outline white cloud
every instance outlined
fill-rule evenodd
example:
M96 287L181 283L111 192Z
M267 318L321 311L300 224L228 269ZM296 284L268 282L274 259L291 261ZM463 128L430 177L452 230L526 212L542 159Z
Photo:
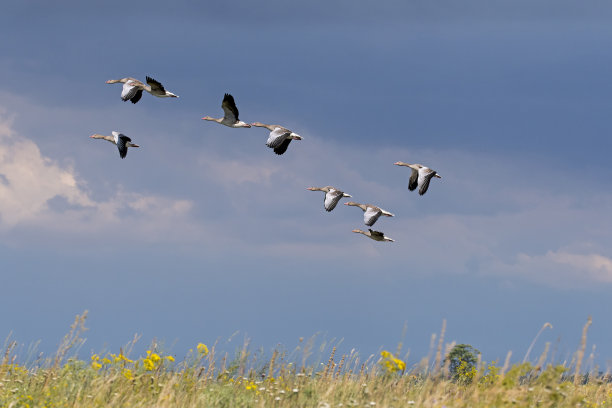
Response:
M143 234L145 239L166 239L168 230L172 230L177 221L184 225L190 223L186 220L194 204L189 200L180 200L154 195L148 195L123 191L122 187L118 187L111 197L104 200L94 200L86 182L82 180L71 166L62 164L42 154L35 142L13 131L12 119L7 118L5 113L0 112L0 231L9 231L22 226L37 230L47 230L86 234L98 233L111 230L122 226L127 227L125 234ZM156 235L151 235L151 231L157 231Z
M586 254L586 255L561 252L554 252L550 251L544 256L552 261L562 265L566 265L584 271L589 275L599 281L608 282L612 282L612 259L598 254Z
M268 166L264 166L251 160L247 162L241 160L224 158L211 155L201 155L199 161L202 166L208 170L208 176L218 183L223 184L228 186L232 185L236 186L245 183L268 184L272 181L272 176L276 173L280 171L280 166L276 165Z
M518 254L513 263L497 265L496 269L501 273L519 275L549 286L565 288L582 287L588 286L593 284L612 283L612 259L603 255L595 253L580 253L574 252L570 249L561 249L554 251L548 251L542 255L529 255L522 253Z
M47 204L49 200L57 196L64 197L69 204L85 207L91 207L96 205L79 184L72 168L61 168L56 162L42 155L37 145L30 140L17 135L11 130L12 120L0 119L0 172L3 181L0 185L0 222L3 227L12 227L19 223L28 221L41 215L48 209Z

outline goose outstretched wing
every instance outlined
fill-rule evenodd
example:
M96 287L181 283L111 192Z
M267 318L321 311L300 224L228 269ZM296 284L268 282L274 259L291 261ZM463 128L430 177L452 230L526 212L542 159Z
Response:
M140 89L136 86L130 81L129 81L125 83L124 84L122 90L121 98L124 102L130 100L136 96L139 90Z
M238 121L239 113L232 95L226 93L223 100L222 104L222 108L224 111L224 117L232 122Z
M341 191L335 190L331 190L325 194L324 205L325 210L329 212L333 210L343 196L344 193Z
M420 186L419 191L419 195L423 195L426 193L429 186L431 180L437 172L428 168L422 168L419 172L418 183Z
M377 220L381 215L383 213L379 210L381 209L376 209L372 207L368 207L366 211L364 213L364 221L365 225L370 226L372 226Z
M163 94L167 93L163 86L160 82L148 76L147 75L146 80L147 84L151 87L151 92L153 93L157 93Z
M413 169L412 170L411 175L409 179L408 188L411 192L412 191L416 189L418 185L418 181L419 173L417 170Z

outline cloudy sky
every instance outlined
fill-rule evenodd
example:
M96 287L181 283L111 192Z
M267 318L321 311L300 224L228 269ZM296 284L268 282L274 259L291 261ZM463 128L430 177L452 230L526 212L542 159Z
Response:
M557 362L572 358L588 315L594 316L588 343L602 366L612 357L611 291L612 287L612 166L610 161L612 110L612 6L605 2L551 1L360 1L311 1L298 7L285 2L102 2L94 6L81 2L7 1L0 8L0 286L0 333L27 345L40 340L40 350L54 350L75 314L89 309L86 349L118 348L140 333L145 344L154 338L166 342L178 356L201 340L209 344L236 333L269 350L279 343L292 349L301 337L335 338L367 355L396 345L406 324L405 344L417 359L427 354L430 338L447 318L446 340L471 344L482 351L486 360L503 359L509 349L519 361L542 324L551 323L533 352L536 357L546 341L557 345ZM303 136L280 157L265 146L266 129L232 129L199 119L204 115L220 116L223 93L233 93L243 121L283 124ZM353 195L355 201L377 204L397 215L379 220L375 227L397 241L380 244L350 231L364 227L360 210L340 205L331 214L323 211L323 193L306 191L306 187L333 185ZM121 86L104 84L107 79L148 76L158 79L180 99L159 99L145 93L137 105L120 101ZM392 165L396 160L426 164L441 173L423 197L406 190L410 170ZM121 161L114 146L87 136L119 130L141 145Z

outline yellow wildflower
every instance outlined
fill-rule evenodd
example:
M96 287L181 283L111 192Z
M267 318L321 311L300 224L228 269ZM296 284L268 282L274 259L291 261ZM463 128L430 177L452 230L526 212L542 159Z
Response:
M166 356L165 359L171 362L174 362L175 360L176 359L172 356Z
M399 371L404 371L406 367L405 362L399 359L394 357L390 352L386 351L382 351L381 356L383 360L380 363L384 368L387 373L393 373Z
M398 369L402 371L405 370L406 366L405 362L399 359L395 358L393 360L396 365L397 365Z
M133 363L134 361L130 359L129 359L122 353L119 354L119 355L114 358L115 362L123 361L129 363Z
M133 375L131 370L129 369L124 369L122 370L122 374L126 379L130 380L133 379Z
M91 363L91 367L95 369L95 370L99 370L102 366L101 364L96 361L94 361Z
M149 360L150 359L155 363L161 360L161 358L158 354L154 353L153 353L149 356Z
M208 347L203 343L198 343L197 348L198 352L201 354L205 356L206 355L209 353Z
M111 359L110 361L109 359L105 357L106 358L104 358L101 360L103 364L109 364L111 363Z
M143 361L144 368L148 371L152 371L155 367L155 363L150 359L148 358L144 358Z
M97 361L99 360L99 356L97 354L93 354L91 357L92 362L93 361Z

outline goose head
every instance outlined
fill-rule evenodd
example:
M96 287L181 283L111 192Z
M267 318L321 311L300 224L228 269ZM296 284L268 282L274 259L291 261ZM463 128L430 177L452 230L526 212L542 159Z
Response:
M419 164L412 164L399 161L393 164L395 165L409 167L413 169L418 171L421 168L426 167Z
M405 163L407 166L408 167L419 172L423 169L429 169L428 167L420 164L413 164Z
M326 193L330 191L331 187L327 186L325 187L308 187L307 190L314 191L321 191L326 192Z
M106 140L112 143L115 143L114 138L113 136L104 135L100 134L94 134L90 136L90 138L97 139L101 139Z

